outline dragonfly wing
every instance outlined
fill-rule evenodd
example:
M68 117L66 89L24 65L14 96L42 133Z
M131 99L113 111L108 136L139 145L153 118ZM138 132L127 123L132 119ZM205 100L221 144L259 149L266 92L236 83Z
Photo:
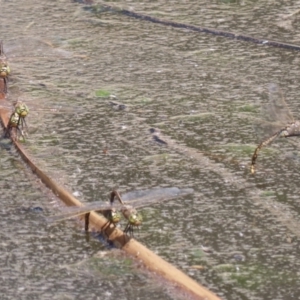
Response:
M71 105L68 105L62 104L50 106L45 104L46 105L41 104L37 105L36 103L33 103L32 102L31 107L33 111L36 110L37 112L42 111L52 113L61 113L74 114L78 114L86 112L85 108Z
M50 105L47 101L43 99L39 99L38 103L35 99L25 98L23 94L21 97L21 92L17 90L13 92L13 95L8 96L8 99L13 100L17 100L22 102L27 105L30 111L29 115L34 114L40 114L41 112L47 114L64 114L79 115L85 113L89 107L77 106L72 104L58 103L57 102L52 105ZM14 103L11 101L10 107L11 108Z
M254 122L253 126L259 140L264 140L283 128L289 123L293 121L292 113L289 109L287 104L278 85L271 83L268 87L268 95L267 93L268 101L266 104L262 106L261 111L260 118Z
M61 221L78 216L88 213L92 211L101 211L108 210L114 208L120 207L123 205L113 205L113 206L107 203L103 203L103 201L97 201L99 202L94 202L89 204L85 206L77 207L79 206L66 207L62 209L63 212L54 216L47 218L47 223L52 223Z
M275 132L279 131L284 126L279 122L274 122L276 121L271 122L266 120L262 120L261 118L258 120L254 121L254 126L260 140L263 137L267 137L274 133Z
M169 188L157 188L146 190L136 191L125 194L122 198L124 200L129 200L131 201L126 201L125 205L127 204L135 207L136 208L154 204L173 199L177 197L193 193L193 189L181 189L174 187ZM112 209L120 209L125 206L119 203L114 203L113 205L105 203L102 201L97 201L81 207L67 207L62 209L63 213L47 218L47 223L52 223L57 222L71 218L94 211L101 211Z
M168 201L178 197L193 193L194 190L189 188L184 189L180 189L176 187L172 187L168 188L155 188L146 190L134 191L123 195L122 199L128 204L133 206L136 208L152 205L163 202L164 201Z
M293 121L293 118L288 106L284 98L281 90L276 84L272 83L268 86L269 102L263 107L262 112L265 120L272 123L276 123L282 127L286 126L286 124Z
M0 41L0 59L6 59L3 47L3 43L4 42Z
M87 212L77 209L77 211L67 213L63 213L53 216L46 218L48 224L49 223L53 223L69 219L74 217L79 216L88 212L87 210ZM82 208L80 207L75 207L78 208Z
M193 192L193 189L182 189L175 187L170 187L166 188L155 188L143 190L133 191L122 195L122 199L125 201L131 201L135 200L153 198L157 198L169 196L178 196L187 194Z
M60 48L56 48L51 41L45 40L41 38L18 37L8 40L6 40L3 46L4 47L4 51L8 58L11 59L17 58L21 60L29 59L33 57L38 57L43 58L48 57L55 60L55 57L64 58L68 58L73 56L72 52Z

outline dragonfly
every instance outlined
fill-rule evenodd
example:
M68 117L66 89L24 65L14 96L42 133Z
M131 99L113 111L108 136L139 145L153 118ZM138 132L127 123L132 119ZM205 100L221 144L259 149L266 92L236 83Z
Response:
M51 77L56 79L58 74L65 72L65 68L64 64L75 63L80 59L84 59L88 58L86 55L75 53L70 49L74 48L72 41L62 41L58 39L48 40L41 38L29 36L24 36L20 37L16 37L6 40L2 44L2 60L6 65L3 66L3 73L11 76L12 80L18 79L18 85L22 84L30 87L37 84L46 85L47 80Z
M23 130L26 126L26 128L28 127L26 123L25 119L29 113L29 109L27 105L24 102L20 101L16 101L14 104L14 113L18 115L19 116L19 120L18 127L20 124Z
M11 94L16 88L16 86L23 90L42 90L55 89L59 94L60 90L57 86L57 82L60 73L66 73L65 68L67 68L64 64L76 64L77 60L88 58L84 55L76 54L70 49L73 48L71 41L61 41L57 39L52 41L41 38L29 36L24 36L20 37L15 37L1 42L0 57L0 78L6 81L5 88L5 92ZM7 81L8 77L12 83L12 87L7 92Z
M7 127L4 133L4 137L7 138L18 138L18 133L20 133L24 141L25 139L25 137L22 130L20 129L19 125L20 121L20 117L17 113L13 112L10 117L8 121ZM15 130L15 134L14 132Z
M278 86L273 83L269 85L269 103L263 108L264 116L266 120L266 125L268 125L272 128L277 128L275 132L262 141L256 148L254 152L252 157L251 168L251 173L254 174L255 172L255 166L259 152L262 148L267 146L272 143L275 139L279 137L283 137L287 138L289 137L300 136L300 121L298 120L295 121L288 107L288 106L283 97ZM276 123L272 122L272 121L276 120Z
M2 79L4 83L2 88L3 90L1 91L2 93L7 94L7 80L8 76L10 73L10 68L7 62L7 59L4 52L3 46L3 42L1 40L0 42L0 75L1 81Z
M56 114L60 115L70 115L73 117L77 116L86 112L86 109L82 107L78 107L70 104L60 105L53 105L45 104L45 105L34 103L34 101L27 99L25 104L24 97L18 97L20 100L10 102L10 97L8 97L7 101L0 101L0 109L2 108L6 110L11 114L9 130L6 131L5 136L10 137L9 133L12 128L16 128L18 133L22 132L22 136L27 135L29 128L26 121L28 115L31 114L31 119L34 119L33 131L37 130L36 124L39 124L41 118L45 119L45 115L50 116L50 118ZM30 104L30 110L27 104L29 102ZM17 123L14 121L18 121Z
M89 214L93 211L104 214L108 219L108 225L112 224L116 225L121 219L121 213L127 221L127 224L124 230L125 233L129 233L133 237L133 231L135 227L139 227L143 221L142 215L136 210L139 208L156 204L193 193L193 189L189 188L182 189L175 187L170 187L168 188L155 188L130 192L125 194L124 194L122 198L118 191L114 190L111 192L110 203L96 202L90 204L82 207L71 207L65 208L63 213L49 218L47 219L49 223L61 221L78 216L85 215L85 230L88 231L89 227ZM116 197L119 202L118 205L114 203Z
M0 103L0 108L6 109L10 111L15 111L19 114L24 118L29 114L29 106L31 107L30 112L38 116L39 114L43 113L48 115L63 114L73 114L74 116L81 113L84 113L86 108L90 108L86 105L85 108L78 107L74 105L62 104L56 104L50 105L48 104L36 103L32 100L26 99L23 97L17 97L18 100L13 101L8 97L6 102Z
M78 55L74 55L73 52L56 46L50 41L35 37L18 37L7 40L1 42L1 47L0 58L4 63L4 72L7 66L8 74L10 74L12 68L12 72L18 70L22 65L18 63L19 61L24 62L28 61L34 65L32 67L35 67L37 63L43 61L42 66L47 61L55 61L58 59L69 59L75 56L81 58L82 56ZM31 67L29 66L29 70Z
M14 106L1 103L0 107L10 110L11 114L11 124L10 128L15 128L15 121L18 115L12 113L18 113L20 117L19 122L20 127L27 127L24 116L25 111L20 115L16 109L15 101L26 103L32 108L31 112L36 124L42 119L44 121L46 115L70 113L74 116L85 110L81 107L75 106L74 108L70 105L62 104L61 98L58 96L53 105L49 103L49 99L39 99L35 101L32 99L26 99L21 91L23 90L22 85L26 84L26 87L33 85L37 85L46 88L47 92L52 87L51 83L48 85L41 83L39 79L45 77L45 69L53 70L53 65L57 66L57 63L64 59L67 60L77 57L83 58L79 55L75 55L72 51L57 47L50 41L44 40L40 38L26 37L17 37L0 43L0 98L7 98ZM9 90L9 94L7 94L7 80L9 74L13 82L17 77L18 84L12 86Z
M6 130L5 129L4 137L10 138L16 137L18 140L18 133L20 134L23 139L24 140L25 140L24 131L25 126L27 129L27 125L25 119L29 112L29 109L26 104L20 101L18 101L14 103L14 110L9 119ZM15 132L16 131L15 135L12 134L15 128Z

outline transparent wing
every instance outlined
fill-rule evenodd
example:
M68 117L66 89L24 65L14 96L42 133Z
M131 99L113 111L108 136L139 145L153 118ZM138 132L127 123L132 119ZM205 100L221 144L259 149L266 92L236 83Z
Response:
M153 205L164 201L168 201L178 197L193 193L193 189L190 188L182 189L175 187L172 187L168 188L156 188L145 190L135 191L129 192L125 194L122 196L122 200L127 204L133 205L136 208L140 208L146 206Z
M24 100L24 98L18 97L19 101L23 102L24 103L28 106L30 113L30 115L39 114L39 112L43 112L51 114L65 114L65 113L73 115L77 115L81 113L85 113L85 108L81 107L78 107L74 105L61 105L63 104L56 105L52 105L52 106L48 105L33 103L29 99L29 101ZM8 101L9 99L4 102L3 104L1 100L0 108L3 108L13 112L14 109L14 105L17 101Z
M55 57L64 58L69 58L73 56L73 53L58 47L50 41L46 40L42 38L22 37L17 37L12 39L4 41L3 45L4 51L9 61L32 59L33 57L46 58L54 59Z
M113 209L120 209L125 205L129 205L138 208L142 207L156 204L176 198L182 196L193 193L193 189L188 188L186 189L180 189L176 187L169 188L157 188L145 190L135 191L124 194L122 198L124 202L124 205L114 202L113 205L101 202L94 202L85 206L81 207L68 207L63 209L64 212L62 214L56 215L47 219L48 222L51 223L68 219L74 217L82 215L92 211L101 211Z
M120 204L116 204L112 206L112 205L108 203L99 202L95 202L85 206L80 207L76 206L63 208L63 213L50 217L46 219L48 223L52 223L65 220L74 217L82 215L88 213L92 211L102 211L121 208L123 206Z
M45 69L53 70L53 74L63 72L63 64L56 64L63 59L70 60L82 56L74 54L71 50L67 50L71 47L69 43L58 40L49 41L38 37L33 38L31 37L22 36L3 41L2 46L2 50L0 44L0 60L4 53L11 70L10 74L8 77L9 92L5 97L10 101L23 101L30 108L30 115L39 116L39 112L53 114L62 114L66 113L76 115L86 112L84 108L78 105L72 106L68 104L66 105L62 94L62 97L58 97L54 104L49 104L49 99L41 99L40 97L37 99L24 99L24 92L19 89L23 88L10 83L11 79L13 83L14 78L19 78L22 82L25 77L26 79L26 74L30 72L30 79L34 73L38 80L34 80L29 84L36 85L41 85L45 90L45 91L54 89L58 95L60 90L50 81L41 82L39 78L43 78ZM22 63L27 59L31 63Z
M281 122L281 124L285 125L290 122L294 122L293 117L286 102L281 90L276 84L272 83L270 83L268 88L269 92L269 102L263 109L264 116L266 116L268 122Z
M4 52L3 43L4 42L0 41L0 60L1 60L5 61L6 59L5 53Z
M84 113L85 111L85 109L84 108L72 105L61 105L63 104L48 106L50 105L44 105L30 104L30 102L25 102L26 104L29 103L28 106L29 106L32 113L44 112L52 114L60 114L65 113L74 115L77 114Z
M293 122L293 117L291 112L282 94L282 92L278 85L271 83L268 87L268 95L269 101L262 107L261 112L261 119L257 125L257 131L259 136L262 137L270 136L270 134L273 134L279 130L285 127L288 123Z

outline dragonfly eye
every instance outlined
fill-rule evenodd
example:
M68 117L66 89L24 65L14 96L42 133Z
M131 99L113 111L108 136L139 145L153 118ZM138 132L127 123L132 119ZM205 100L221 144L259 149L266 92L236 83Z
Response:
M0 71L0 77L4 78L8 76L10 74L10 70L9 66L3 65L2 64Z

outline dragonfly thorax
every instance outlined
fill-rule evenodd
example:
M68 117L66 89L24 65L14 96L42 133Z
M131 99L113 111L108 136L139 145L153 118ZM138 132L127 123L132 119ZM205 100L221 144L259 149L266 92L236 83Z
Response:
M9 126L12 127L18 127L19 122L19 118L20 118L18 114L17 113L13 113L10 118L9 122Z
M111 223L116 224L121 221L122 216L121 212L120 212L113 208L114 209L109 209L101 211L102 213Z
M29 109L26 104L20 101L18 101L15 106L15 113L16 113L21 117L25 118L28 114L29 113Z
M113 210L112 209L110 217L110 221L115 224L119 222L120 222L121 218L121 213L119 211Z

